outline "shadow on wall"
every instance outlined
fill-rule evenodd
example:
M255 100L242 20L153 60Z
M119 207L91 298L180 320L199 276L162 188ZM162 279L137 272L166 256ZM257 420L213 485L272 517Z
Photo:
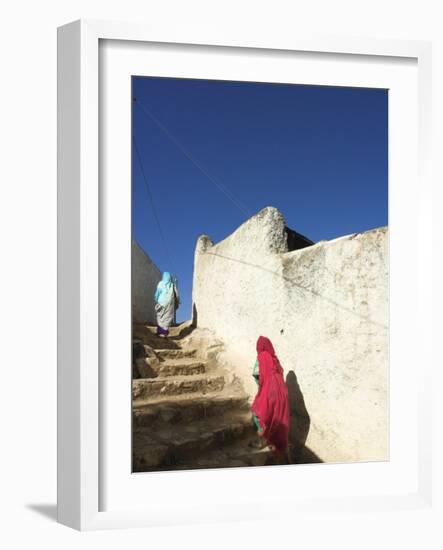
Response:
M199 327L198 326L198 316L197 309L195 303L193 303L192 310L192 326L195 328Z
M291 369L286 376L286 385L288 389L289 406L290 414L289 449L289 456L291 463L299 464L314 463L319 463L323 462L320 458L305 445L310 427L310 417L305 405L305 401L298 382L295 372Z

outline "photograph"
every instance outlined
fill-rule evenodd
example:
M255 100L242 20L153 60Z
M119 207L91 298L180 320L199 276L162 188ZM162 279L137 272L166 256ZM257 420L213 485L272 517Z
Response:
M88 550L146 547L163 550L222 550L245 546L262 550L303 546L305 550L443 549L443 427L441 319L443 308L443 164L440 159L443 124L443 45L440 2L298 2L148 2L33 2L8 2L2 32L4 85L2 183L3 337L3 419L3 549ZM20 368L25 350L32 351L25 377Z
M133 473L184 470L315 464L389 461L389 241L388 218L388 89L285 83L232 81L133 75L131 83L132 125L132 241L131 245L132 381L132 469Z

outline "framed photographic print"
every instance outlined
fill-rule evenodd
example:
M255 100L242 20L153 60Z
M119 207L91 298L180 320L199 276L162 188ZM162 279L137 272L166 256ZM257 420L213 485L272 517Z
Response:
M59 318L58 453L59 521L79 529L90 529L262 517L265 503L284 503L283 512L428 505L430 497L430 436L425 418L429 413L427 366L416 372L416 358L428 344L425 323L426 249L419 247L428 216L430 184L427 174L430 110L430 47L427 43L302 36L262 39L225 36L211 39L114 22L82 21L59 28ZM282 507L273 506L275 518L282 515ZM406 295L409 315L403 314Z

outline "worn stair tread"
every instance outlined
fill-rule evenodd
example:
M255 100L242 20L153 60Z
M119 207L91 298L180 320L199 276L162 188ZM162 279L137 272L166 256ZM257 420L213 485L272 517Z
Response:
M200 363L188 364L190 365L182 364L173 365L167 364L161 365L154 367L154 372L158 373L159 377L173 377L175 378L183 376L187 377L195 375L203 375L207 372L207 368L205 364Z
M135 449L139 448L145 445L165 445L169 447L176 447L189 442L203 442L207 439L212 437L218 433L237 428L241 428L240 431L246 435L250 436L253 430L250 412L244 411L232 411L221 419L218 417L205 418L186 425L163 425L161 429L151 430L146 427L135 427L133 430L133 444Z
M204 374L207 370L207 362L191 358L184 358L182 359L176 359L167 361L152 365L152 371L158 375L156 378L161 377L173 377L177 378L181 376L188 376L199 374Z
M225 384L225 379L223 375L217 374L204 374L185 375L179 376L164 376L152 378L139 378L133 380L133 399L147 399L152 396L179 394L186 393L203 394L210 393L222 390Z
M139 342L152 348L157 352L172 350L181 351L181 347L178 343L167 338L163 338L155 336L149 333L148 334L140 333L134 333L134 341L139 341Z
M162 382L170 384L185 382L194 380L207 379L223 378L223 374L211 373L209 374L204 374L186 375L171 377L167 376L163 377L147 378L140 378L132 380L135 383L143 383L150 384Z
M196 361L197 359L195 356L197 355L197 349L193 348L188 349L182 348L164 348L162 349L157 349L156 352L159 357L161 361L168 361L177 359L194 358Z
M199 364L206 365L207 361L206 360L190 357L182 357L184 358L180 358L168 359L167 362L161 362L161 364L175 365L188 365Z
M211 449L196 456L187 458L180 460L173 464L156 464L151 461L150 468L147 464L143 471L161 471L184 470L207 469L216 469L240 467L251 467L276 465L282 463L276 460L270 448L254 449L247 446L252 437L247 437L216 449ZM167 451L164 451L164 445L158 442L159 450L154 451L158 453L151 456L157 457L159 452L164 452L163 457L167 455ZM285 460L283 463L287 464Z
M153 464L149 467L144 468L143 471L188 471L202 469L217 469L245 467L257 467L278 465L271 452L267 448L262 450L251 450L248 452L241 453L237 456L222 455L218 457L210 458L203 455L198 457L193 461L189 460L186 462L180 462L176 464L163 464L157 465Z
M261 449L256 449L249 447L249 442L254 439L251 437L247 437L215 450L208 451L190 460L186 460L173 465L162 465L157 468L162 471L181 470L208 469L215 469L241 467L246 467L267 466L287 463L287 461L278 461L274 456L270 448L267 446Z
M181 349L180 340L175 338L173 339L169 337L161 337L156 334L156 327L149 327L145 325L135 324L133 327L133 341L138 341L153 348L157 350L164 350L172 349L179 350Z
M250 425L252 429L251 415L249 411L232 411L223 417L223 419L211 417L202 419L191 423L187 425L167 425L162 427L154 432L146 428L134 428L133 433L135 437L141 437L142 439L146 436L157 441L166 443L177 442L191 438L199 437L203 434L209 433L213 433L235 424Z
M228 444L236 439L249 436L252 432L251 413L240 411L224 415L222 419L218 417L212 417L193 422L187 425L169 425L156 430L150 430L146 428L133 428L133 450L134 470L139 471L146 471L150 468L154 469L158 466L169 466L174 470L176 464L193 462L201 452Z
M178 406L188 406L196 403L208 401L211 402L222 401L231 399L241 401L245 401L249 400L249 396L246 393L232 392L228 386L225 389L215 394L203 395L186 394L167 396L157 396L147 400L133 400L133 410L141 408L154 406L165 403Z
M188 320L176 326L169 327L169 333L168 338L173 339L180 339L191 333L193 329L192 322ZM143 331L150 334L152 336L157 337L156 330L157 332L157 326L153 325L143 324L137 324L138 331Z
M159 367L169 366L174 367L181 367L179 366L188 367L197 365L202 366L206 366L208 362L204 360L190 357L185 357L181 358L169 359L166 361L160 361Z
M199 460L203 468L206 463L210 468L209 464L221 464L235 460L240 461L250 466L260 466L273 464L277 463L269 446L258 449L249 446L249 443L258 438L254 435L229 445L229 446L224 449L220 449L220 452L216 451L212 451L200 457Z
M238 459L227 459L221 462L209 462L203 459L199 459L194 462L186 464L164 465L147 467L139 471L148 472L153 472L158 471L162 472L173 471L187 471L207 469L217 469L245 467L252 466L245 461Z
M133 407L133 422L134 426L157 426L158 423L165 422L173 423L186 422L193 422L199 419L217 415L222 416L235 409L239 411L244 411L249 410L248 397L245 395L220 395L192 397L192 394L184 394L184 395L164 397L150 403L143 402L138 404L136 402Z

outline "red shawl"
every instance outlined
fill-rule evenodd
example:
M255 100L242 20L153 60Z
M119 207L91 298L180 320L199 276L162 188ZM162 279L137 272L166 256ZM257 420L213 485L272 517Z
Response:
M283 370L275 353L272 343L267 337L259 336L257 343L257 350L259 366L259 389L252 406L253 413L257 416L265 438L270 444L274 446L277 452L282 453L287 449L288 443L289 421L289 414L288 391L283 376Z

